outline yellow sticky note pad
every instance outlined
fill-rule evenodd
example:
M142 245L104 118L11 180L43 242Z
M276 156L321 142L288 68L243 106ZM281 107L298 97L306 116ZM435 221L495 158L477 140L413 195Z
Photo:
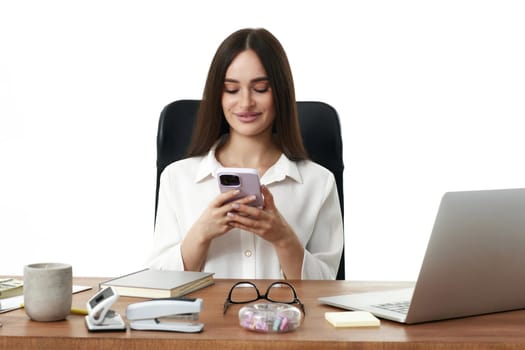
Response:
M341 312L325 312L325 319L331 324L335 327L376 327L380 326L380 320L370 313L365 311L345 311Z

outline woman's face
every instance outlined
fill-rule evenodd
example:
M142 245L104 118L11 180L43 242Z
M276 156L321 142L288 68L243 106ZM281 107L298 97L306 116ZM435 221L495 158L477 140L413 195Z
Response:
M259 58L253 50L246 50L237 55L228 68L226 72L222 97L222 107L227 121L230 127L230 133L237 133L246 136L256 136L267 133L271 134L272 126L275 116L272 93L266 72Z

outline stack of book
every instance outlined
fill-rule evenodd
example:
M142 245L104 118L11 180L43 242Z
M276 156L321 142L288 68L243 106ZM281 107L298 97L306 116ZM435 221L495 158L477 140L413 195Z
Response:
M113 279L102 282L98 285L101 289L110 286L116 289L120 296L151 298L165 298L180 297L192 292L213 284L213 273L205 272L183 271L145 269Z
M12 278L0 278L0 299L9 298L9 297L18 296L23 294L23 281L18 279Z

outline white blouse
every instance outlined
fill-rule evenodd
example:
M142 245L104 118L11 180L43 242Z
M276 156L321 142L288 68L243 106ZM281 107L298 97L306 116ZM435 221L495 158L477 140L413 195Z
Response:
M341 257L344 239L342 219L335 180L333 174L325 168L311 161L292 162L283 154L275 164L262 176L261 181L272 193L276 207L291 227L305 248L302 270L302 279L335 279ZM158 205L152 251L149 260L150 267L161 269L184 270L180 247L185 235L219 191L216 171L220 166L213 149L206 156L183 159L167 166L161 175L159 191ZM203 271L214 272L216 278L255 279L284 279L277 256L272 244L249 232L238 229L233 229L225 234L213 240L210 246Z

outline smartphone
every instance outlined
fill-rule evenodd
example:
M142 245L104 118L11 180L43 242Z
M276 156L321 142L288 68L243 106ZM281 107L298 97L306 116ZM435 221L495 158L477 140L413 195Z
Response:
M240 193L232 199L232 201L241 198L251 195L256 195L256 200L247 204L256 207L263 207L263 199L260 190L261 185L257 170L252 168L219 168L217 171L219 186L221 192L226 192L232 190L240 190Z

